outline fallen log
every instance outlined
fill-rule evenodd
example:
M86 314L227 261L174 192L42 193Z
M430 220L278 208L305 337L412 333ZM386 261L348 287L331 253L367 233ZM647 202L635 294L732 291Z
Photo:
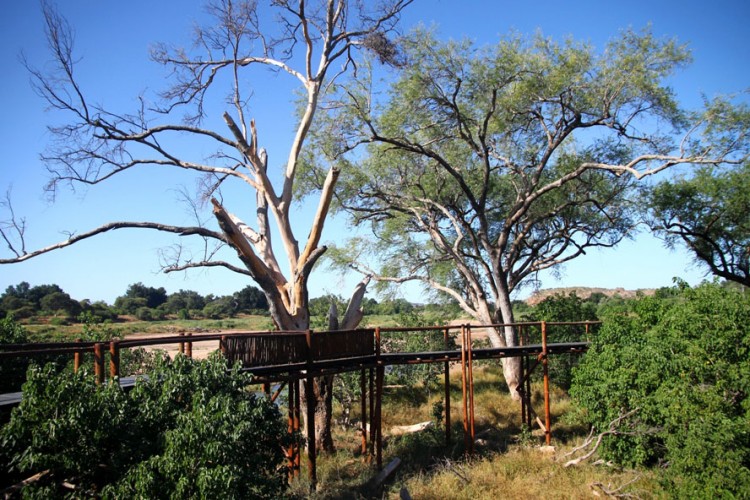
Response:
M414 433L423 431L434 426L434 422L430 421L419 423L411 425L401 426L395 426L390 429L389 435L395 436Z

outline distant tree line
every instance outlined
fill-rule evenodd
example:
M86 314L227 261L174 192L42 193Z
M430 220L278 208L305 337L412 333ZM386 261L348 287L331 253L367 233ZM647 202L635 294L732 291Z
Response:
M182 290L169 294L165 288L147 286L140 282L129 285L124 294L117 297L112 305L103 301L75 300L59 286L55 284L31 286L27 281L7 287L0 297L0 318L12 316L15 320L31 320L42 316L55 325L78 321L82 314L94 322L115 321L129 315L143 321L156 321L168 319L218 319L232 317L242 314L269 315L269 308L267 299L260 289L250 285L230 295L203 295L193 290ZM387 299L379 302L372 297L362 301L363 314L390 316L424 312L436 312L456 316L461 312L457 304L415 304L403 298ZM332 294L310 299L311 316L314 320L313 328L324 328L331 305L335 303L338 311L345 311L347 304L344 298Z
M156 288L139 283L131 284L123 295L116 298L112 306L103 301L75 300L57 284L32 286L27 282L22 282L17 285L8 287L0 297L0 317L11 316L17 320L38 317L48 317L51 323L62 323L75 321L83 314L96 322L113 321L123 316L133 316L143 321L162 320L170 317L179 319L200 318L216 319L236 316L240 314L268 315L268 304L264 295L260 290L252 286L248 286L230 295L218 296L211 294L204 296L192 290L183 290L170 294L162 287Z

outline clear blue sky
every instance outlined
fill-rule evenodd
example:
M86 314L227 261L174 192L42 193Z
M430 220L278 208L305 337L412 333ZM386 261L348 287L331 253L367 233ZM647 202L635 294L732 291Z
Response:
M541 1L417 0L405 13L402 26L435 25L442 38L470 38L487 45L513 30L527 35L538 31L557 38L569 36L601 47L623 28L651 26L656 35L674 37L691 46L695 62L671 82L683 104L697 107L701 97L744 90L750 87L750 3L745 0L691 1ZM135 172L115 177L111 182L78 192L62 191L53 205L47 202L42 190L47 178L44 166L38 158L50 138L45 127L55 117L45 112L45 103L30 90L28 75L18 58L22 50L32 64L43 68L47 60L40 6L34 1L0 1L0 56L6 68L0 82L0 190L12 185L15 211L28 219L27 244L29 250L65 239L64 231L82 232L112 220L150 220L187 225L191 221L176 199L175 190L182 184L192 188L192 181L169 173ZM148 60L149 45L161 41L182 45L189 45L190 27L205 14L197 3L175 0L112 2L97 0L58 1L59 9L75 28L80 79L95 101L123 110L131 109L139 92L162 89L164 71ZM23 263L0 267L0 291L23 280L35 285L55 282L75 298L112 301L132 283L141 282L151 286L163 286L170 292L185 288L218 295L231 293L249 284L246 278L220 269L170 275L159 274L157 250L176 242L174 236L128 230L105 235ZM630 289L668 286L676 275L694 284L706 276L685 251L670 251L649 235L643 233L614 250L594 251L561 269L561 279L542 275L543 287L572 286L624 287ZM257 82L254 112L260 127L260 141L269 149L271 167L282 162L291 139L290 79L283 75ZM318 270L311 280L312 296L329 292L346 295L354 279L342 280ZM328 225L324 240L339 241L347 231L339 222ZM240 214L252 206L228 205ZM298 217L303 228L309 212L302 210ZM219 118L223 107L211 111L213 119ZM412 289L406 298L421 301ZM298 237L306 237L307 229L301 229Z

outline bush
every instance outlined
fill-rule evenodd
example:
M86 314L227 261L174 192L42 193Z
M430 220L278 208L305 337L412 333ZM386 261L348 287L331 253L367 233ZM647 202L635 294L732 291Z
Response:
M30 362L28 358L9 358L3 359L0 363L0 393L16 392L20 390L25 378L26 371ZM21 325L14 321L13 317L10 316L0 320L0 344L18 344L28 342L27 334Z
M63 326L70 325L70 321L69 321L65 318L57 317L53 317L49 319L48 323L53 326Z
M108 385L97 387L91 374L82 369L77 375L70 372L58 372L52 364L42 367L34 365L29 369L26 382L23 386L24 396L20 405L14 409L10 421L0 432L0 444L7 456L6 472L15 472L29 475L46 470L57 480L68 478L70 482L88 488L93 484L104 482L129 460L135 444L128 424L132 419L133 408L126 404L125 395L118 387Z
M750 386L750 296L740 291L726 289L716 284L705 284L693 289L681 286L675 298L643 297L630 303L627 310L604 318L605 323L579 367L575 371L571 393L586 410L591 423L600 431L625 412L635 412L620 429L621 434L604 440L602 452L605 457L629 465L668 465L665 479L668 488L680 497L711 497L741 495L750 491Z
M142 321L160 321L164 319L165 315L164 311L158 309L154 309L147 307L139 307L135 313L136 318Z
M207 304L203 309L203 316L208 319L220 319L234 316L235 311L230 297L221 297Z
M95 386L91 375L82 370L79 374L57 373L47 368L30 370L21 405L13 411L10 423L0 431L0 440L6 470L26 476L45 470L51 471L44 479L26 488L23 495L64 496L60 484L65 481L92 495L107 498L278 497L285 489L282 446L287 445L288 438L279 410L267 400L248 391L249 377L236 369L227 372L225 361L218 355L200 363L179 355L172 363L164 359L147 380L141 380L131 392L125 393L116 385Z

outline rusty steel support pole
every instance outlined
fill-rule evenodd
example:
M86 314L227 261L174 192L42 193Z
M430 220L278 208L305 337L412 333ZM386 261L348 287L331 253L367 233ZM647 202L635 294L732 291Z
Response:
M474 399L473 370L472 338L471 330L471 326L467 324L467 337L468 341L467 343L468 373L469 393L470 415L469 413L470 421L470 454L474 455L475 431L475 422Z
M294 436L294 405L295 401L294 392L294 384L290 383L288 386L288 432L290 436ZM290 481L294 478L295 448L294 440L292 440L287 450L288 480Z
M374 419L375 433L375 447L376 463L378 470L382 469L382 405L384 374L384 367L382 366L380 357L381 353L381 331L378 326L375 331L376 374L375 387L376 391L375 398L375 415Z
M376 453L377 430L376 413L377 398L376 391L376 375L377 371L375 367L372 367L369 374L370 378L369 382L370 412L370 456L374 457ZM374 334L374 346L376 365L380 362L381 334L380 327L376 327Z
M315 406L314 379L311 373L313 359L312 358L312 332L306 329L305 336L306 336L308 373L305 382L305 387L307 427L307 443L310 490L315 491L317 484L316 451L315 432Z
M445 361L444 366L444 382L445 400L444 404L445 418L444 422L445 424L445 441L448 446L451 442L451 431L450 408L450 365L449 361ZM449 350L449 329L445 328L444 333L445 351Z
M375 370L372 366L369 370L369 427L369 454L368 459L369 461L373 455L374 457L375 429Z
M94 363L95 379L97 384L101 385L104 381L104 357L102 345L101 343L94 343Z
M74 353L74 364L73 368L75 374L79 371L81 363L82 354L79 350ZM83 340L79 338L78 338L74 341L79 343Z
M526 424L526 370L527 370L526 366L528 363L527 356L521 356L521 420L521 425Z
M363 456L366 456L367 450L367 397L366 387L367 383L366 371L363 367L360 372L360 401L361 405L360 409L361 425L361 452Z
M531 358L527 356L527 376L525 380L525 387L527 407L527 425L530 432L532 425L532 412L533 410L531 405L532 401L531 376L532 369L531 362ZM528 328L525 332L528 341Z
M384 375L384 367L379 364L376 370L376 414L377 412L376 421L376 461L377 467L380 471L382 468L382 404Z
M307 440L309 476L310 486L311 491L315 491L317 484L316 450L315 433L315 406L314 383L314 378L309 374L305 381L307 425Z
M586 339L589 343L590 341L590 325L589 321L586 321L585 326L585 331Z
M181 341L178 345L178 350L180 354L184 354L185 352L185 343ZM180 337L184 337L185 333L181 332L177 335Z
M521 383L520 387L521 391L521 425L523 426L526 422L526 372L528 368L529 361L528 356L521 356ZM524 337L524 328L522 324L518 329L518 343L522 346L526 344Z
M542 347L542 354L544 393L545 417L545 441L548 446L551 444L551 419L550 404L549 383L548 362L547 333L546 322L542 320L541 325Z
M187 333L186 335L188 339L187 343L186 344L186 355L188 358L192 358L192 343L191 339L192 335L191 333Z
M301 406L300 387L300 380L294 380L290 382L295 386L294 393L294 414L293 418L294 424L294 430L297 436L299 436L300 428L300 410ZM297 478L300 474L300 469L301 455L299 438L297 438L294 443L295 452L294 459L294 474Z
M115 379L120 377L120 355L119 340L112 340L110 343L110 373L111 381L115 383Z
M463 424L465 448L465 453L469 454L469 437L468 414L467 387L467 358L466 353L467 334L465 325L461 325L461 332L462 337L461 342L461 357L462 379L462 395L463 417Z

